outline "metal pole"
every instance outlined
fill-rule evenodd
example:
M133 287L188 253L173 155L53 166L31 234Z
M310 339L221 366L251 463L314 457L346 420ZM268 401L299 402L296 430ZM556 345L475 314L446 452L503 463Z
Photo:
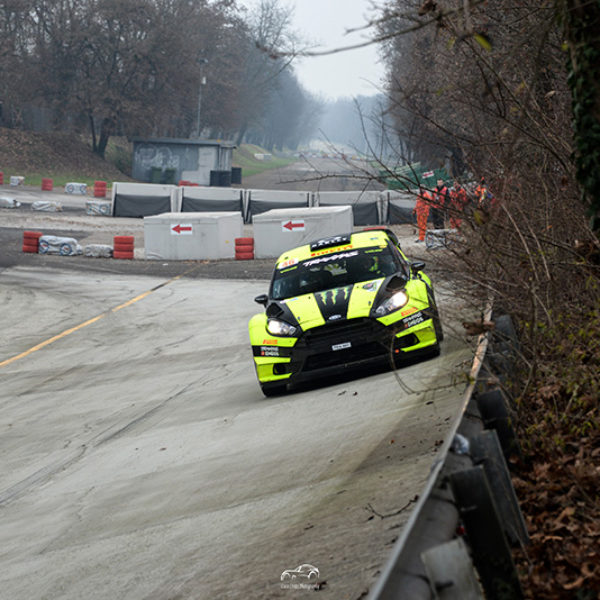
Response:
M205 83L205 78L203 74L204 65L209 61L206 59L198 59L200 66L200 79L198 87L198 100L197 107L196 124L194 134L195 137L199 138L201 133L201 117L202 95L202 87Z

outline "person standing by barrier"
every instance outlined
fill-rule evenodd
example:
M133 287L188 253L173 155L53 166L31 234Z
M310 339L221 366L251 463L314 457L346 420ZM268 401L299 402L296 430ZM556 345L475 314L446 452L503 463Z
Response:
M450 192L450 202L451 206L450 221L450 228L455 229L459 229L461 225L463 213L469 202L466 191L456 179Z
M419 232L419 237L416 241L417 243L425 241L425 235L427 227L427 223L431 206L432 198L431 194L424 188L420 187L415 206L413 210L413 214L416 214L417 225Z
M487 187L484 176L482 177L479 184L475 189L475 197L477 208L481 207L484 203L486 198L487 192Z
M449 192L442 179L438 179L436 188L433 191L433 199L431 207L431 213L434 229L444 229L445 225L445 215L449 202Z

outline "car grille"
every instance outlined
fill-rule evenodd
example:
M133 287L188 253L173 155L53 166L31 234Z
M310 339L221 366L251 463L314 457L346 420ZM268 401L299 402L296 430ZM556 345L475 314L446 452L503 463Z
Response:
M382 325L375 320L364 319L354 319L335 324L330 324L309 330L297 341L296 350L304 350L308 354L302 370L307 371L379 357L384 357L389 353L388 345L391 333ZM331 346L350 342L350 348L333 351Z

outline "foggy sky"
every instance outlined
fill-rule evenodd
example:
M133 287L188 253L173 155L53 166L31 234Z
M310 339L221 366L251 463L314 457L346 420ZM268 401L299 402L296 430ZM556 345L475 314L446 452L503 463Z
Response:
M294 62L295 71L301 83L308 91L332 100L342 97L353 97L359 95L370 96L378 93L384 70L378 59L376 46L372 45L363 49L353 50L322 57L309 57L298 59ZM282 6L292 6L294 10L294 28L310 46L314 50L329 50L365 41L371 31L360 32L350 35L345 35L346 30L363 26L371 15L369 0L282 0ZM239 4L251 8L258 5L259 0L238 0Z

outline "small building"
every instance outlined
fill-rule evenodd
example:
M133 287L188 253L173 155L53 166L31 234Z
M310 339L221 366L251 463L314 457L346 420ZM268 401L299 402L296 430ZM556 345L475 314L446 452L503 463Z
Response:
M141 182L175 184L182 181L205 186L230 186L232 182L232 162L233 150L236 146L232 142L217 140L162 138L133 138L133 154L132 177Z

